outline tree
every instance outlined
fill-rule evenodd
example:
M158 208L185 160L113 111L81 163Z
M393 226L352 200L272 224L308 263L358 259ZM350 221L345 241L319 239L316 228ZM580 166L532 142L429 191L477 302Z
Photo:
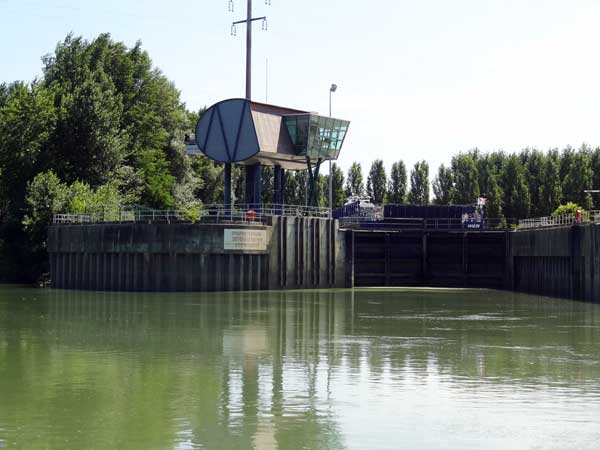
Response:
M368 177L367 184L367 193L375 204L383 204L386 195L387 179L382 159L376 159L372 164Z
M584 144L577 152L571 151L567 151L563 154L566 161L563 168L564 176L562 180L562 191L564 199L581 205L586 209L591 209L593 205L591 194L583 192L592 188L593 183L592 156L589 147Z
M511 155L507 160L502 173L502 188L504 195L504 215L508 218L522 219L528 217L530 205L530 197L525 177L525 171L520 159L517 155Z
M405 165L403 161L394 162L391 169L388 191L388 203L393 204L399 204L406 203L407 191L407 174Z
M443 163L438 169L438 173L433 181L434 203L440 205L448 205L452 202L454 188L452 170L445 167Z
M307 174L305 170L300 171L290 172L287 173L285 190L285 195L287 199L287 203L291 205L306 205L306 188Z
M427 205L429 202L429 167L427 161L418 161L415 165L411 172L410 180L411 182L410 190L408 196L408 201L412 204Z
M84 180L93 185L101 184L112 178L121 164L129 165L138 169L139 153L146 150L160 150L164 152L175 177L180 181L184 176L180 170L191 170L190 165L182 161L188 158L186 153L172 146L173 141L182 142L184 132L189 129L191 120L179 98L179 93L172 83L164 77L158 69L152 67L152 61L139 42L131 50L121 43L113 41L109 34L102 34L92 41L70 35L56 47L54 54L44 57L44 74L43 85L53 92L59 117L49 153L57 165L52 167L67 181Z
M354 162L350 167L348 171L348 176L346 186L346 196L363 195L364 190L364 186L362 173L362 169L360 163Z
M487 189L484 195L487 200L485 210L486 217L492 219L498 219L499 221L498 225L502 227L506 225L506 222L503 210L503 193L497 181L497 176L490 172L487 182Z
M272 167L266 166L261 166L261 180L262 178L261 196L262 202L266 204L272 204L274 200L274 171Z
M146 150L141 152L139 159L140 172L143 180L145 189L142 195L142 200L144 204L153 208L162 209L170 208L174 204L173 191L175 184L175 177L168 171L168 163L163 153L158 150Z
M51 222L53 214L66 212L65 208L69 194L67 185L66 187L54 172L50 171L37 174L32 181L28 183L25 202L27 211L23 219L23 223L29 234L30 239L34 246L36 251L45 250L46 229Z
M452 201L456 204L469 204L474 203L480 194L478 179L478 171L472 156L465 154L460 154L452 158L451 164L454 182L453 196Z
M196 195L204 204L210 204L221 203L223 196L223 166L201 155L194 155L191 159L192 169L200 181Z
M560 172L557 152L549 152L544 161L539 182L539 189L538 204L535 212L540 216L547 216L560 205L562 197L562 189L560 179Z
M333 191L332 195L333 207L336 208L344 206L346 198L344 190L344 176L342 171L340 167L334 162L332 165L333 180L332 181L333 185L332 187Z
M316 187L316 200L317 206L322 207L328 207L328 187L329 185L328 180L328 176L319 173L317 180Z
M12 220L20 224L22 217L20 213L23 207L28 182L40 171L45 169L49 162L45 151L48 144L49 137L53 133L56 121L56 112L54 108L54 96L51 91L45 89L37 83L29 85L22 83L16 83L5 88L0 110L0 202L3 212L1 217L5 218L10 213Z
M108 79L102 74L90 75L73 88L72 92L57 95L58 107L58 118L50 149L50 153L55 161L53 168L67 181L85 180L94 185L104 184L115 176L117 167L124 161L127 144L126 132L120 127L123 108L119 97Z
M521 157L521 159L526 161L525 166L526 180L527 182L531 200L531 216L543 216L546 206L543 204L541 196L543 190L542 186L544 175L544 170L546 163L546 158L544 154L536 149L528 150L521 153L527 153L527 158Z

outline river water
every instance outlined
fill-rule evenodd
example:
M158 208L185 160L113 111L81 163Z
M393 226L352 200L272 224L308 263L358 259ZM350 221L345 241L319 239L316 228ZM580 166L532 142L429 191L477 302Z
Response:
M5 287L0 289L0 448L13 449L410 449L600 449L600 305L485 290L359 290L197 294L133 294L72 292Z

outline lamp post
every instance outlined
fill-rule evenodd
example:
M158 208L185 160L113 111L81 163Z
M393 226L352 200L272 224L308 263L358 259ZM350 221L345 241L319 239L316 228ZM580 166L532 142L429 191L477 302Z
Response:
M333 180L332 165L332 161L333 160L329 159L329 191L328 196L330 213L331 218L333 214ZM329 117L333 116L332 115L332 102L331 104L332 97L332 93L337 90L337 84L332 84L329 91Z

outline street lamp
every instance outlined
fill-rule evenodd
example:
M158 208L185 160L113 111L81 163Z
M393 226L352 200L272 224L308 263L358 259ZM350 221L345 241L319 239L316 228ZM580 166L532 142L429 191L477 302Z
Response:
M333 180L332 165L332 161L333 160L329 159L329 191L328 195L330 214L331 218L333 215ZM333 116L332 115L332 105L331 101L333 92L336 92L337 88L337 84L331 84L329 92L329 117Z

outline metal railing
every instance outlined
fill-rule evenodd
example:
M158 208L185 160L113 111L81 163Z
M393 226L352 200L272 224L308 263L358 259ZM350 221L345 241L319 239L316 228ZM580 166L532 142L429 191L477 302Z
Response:
M588 222L592 222L596 223L600 222L600 210L592 210L588 211L582 211L580 220L575 213L571 213L554 216L549 216L525 219L519 220L518 228L521 229L542 228L547 227L553 227L570 226L576 223Z
M226 223L269 223L272 216L307 217L326 218L330 217L330 210L326 208L304 206L267 204L263 205L238 205L228 208L223 205L209 205L198 208L193 208L182 210L159 210L136 207L125 207L118 209L76 214L53 214L53 224L80 224L114 222L118 223L127 222L160 222L164 223L181 222Z
M249 210L253 210L266 215L275 216L308 217L328 218L331 217L331 209L327 207L317 207L301 205L277 204L268 203L266 204L240 204L236 205L236 209Z
M458 218L374 218L355 216L350 217L343 217L339 219L340 228L387 229L452 230L500 230L510 228L510 223L516 223L516 221L509 219L486 219L480 223L465 221Z

